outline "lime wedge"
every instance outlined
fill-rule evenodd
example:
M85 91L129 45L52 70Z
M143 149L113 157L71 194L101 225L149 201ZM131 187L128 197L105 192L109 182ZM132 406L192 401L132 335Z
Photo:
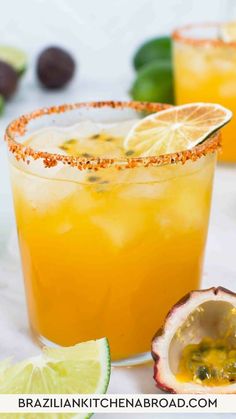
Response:
M90 341L65 348L52 348L44 347L42 355L28 359L16 364L12 365L9 359L0 362L0 394L79 394L105 393L109 384L110 372L110 355L108 342L106 338L94 341ZM89 417L87 414L59 414L60 419L69 418L74 418L83 419ZM51 419L51 414L43 414L42 419Z
M5 101L3 96L0 94L0 115L3 113L5 105Z
M24 51L20 49L10 46L0 45L0 60L1 60L7 63L13 67L19 75L22 75L25 71L27 67L27 57Z
M220 25L220 39L221 39L226 42L232 42L236 41L236 22L227 22L229 23L224 23Z
M174 107L152 114L138 121L129 132L124 142L124 149L133 151L132 156L154 156L176 152L190 149L206 140L210 135L228 122L232 117L232 112L220 105L207 103L194 103Z

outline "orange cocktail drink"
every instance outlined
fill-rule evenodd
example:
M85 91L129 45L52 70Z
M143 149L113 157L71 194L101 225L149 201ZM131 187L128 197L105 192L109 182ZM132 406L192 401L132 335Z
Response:
M184 27L175 31L173 35L173 55L174 65L175 87L176 104L181 104L199 101L206 102L213 102L218 103L236 112L236 42L226 42L221 38L221 24L197 24ZM236 141L235 137L236 129L236 118L234 117L231 123L222 130L224 144L223 151L219 156L220 160L228 162L236 162Z
M189 290L199 288L207 231L216 154L219 139L217 134L192 150L158 158L132 158L132 152L123 151L123 139L134 122L143 116L143 111L155 112L162 109L164 105L132 103L113 103L108 102L57 107L33 113L11 124L7 130L14 201L31 328L38 341L67 346L78 342L107 336L110 341L112 361L128 362L143 361L149 351L151 338L171 306Z

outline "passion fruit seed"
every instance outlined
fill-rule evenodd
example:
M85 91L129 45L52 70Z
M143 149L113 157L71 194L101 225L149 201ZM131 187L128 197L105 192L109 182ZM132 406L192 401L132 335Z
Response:
M99 184L104 185L105 184L109 184L109 181L107 180L102 180L104 181L100 181Z
M4 61L0 61L0 95L2 95L5 99L9 99L15 92L17 88L18 81L18 77L17 73L13 67L5 62Z
M126 151L125 155L128 156L130 156L134 154L134 151L133 150L130 150Z
M82 157L89 158L93 157L92 156L91 154L84 152L86 153L82 153Z
M62 145L58 147L60 148L60 149L64 151L68 151L69 147L65 145Z
M67 140L64 144L68 144L69 145L78 143L77 142L77 140L75 139L71 139Z
M225 368L224 374L230 382L235 382L236 380L236 363L234 360L233 362L228 364Z
M95 134L91 136L90 139L99 139L100 138L100 134Z
M76 65L74 60L70 53L61 48L57 47L48 47L40 54L38 58L36 71L39 79L43 86L49 89L55 89L64 87L72 78L74 74Z
M211 377L211 375L208 367L204 366L199 366L197 369L196 373L196 377L202 381L206 379L210 379Z
M211 346L211 342L209 342L209 339L205 338L201 341L203 342L200 342L199 347L199 349L202 353L207 351L209 350Z
M88 181L93 183L94 182L98 182L101 178L98 176L89 176L88 179Z
M72 146L76 144L77 144L77 140L75 139L70 139L66 141L60 146L59 147L59 148L65 151L70 151L71 147Z

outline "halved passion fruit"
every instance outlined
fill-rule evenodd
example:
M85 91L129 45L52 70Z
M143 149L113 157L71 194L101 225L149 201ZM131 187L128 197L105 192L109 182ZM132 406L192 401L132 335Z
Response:
M153 339L152 346L152 354L155 362L154 377L159 388L172 393L236 393L236 294L222 287L190 292L177 303L169 312L163 326L157 333Z

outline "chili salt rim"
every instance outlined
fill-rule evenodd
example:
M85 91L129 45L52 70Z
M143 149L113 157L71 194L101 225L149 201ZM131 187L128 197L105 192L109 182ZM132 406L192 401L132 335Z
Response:
M116 159L118 158L103 158L93 157L88 159L83 157L69 156L35 150L18 142L15 138L16 135L25 135L28 123L33 120L46 115L58 114L81 108L102 108L109 107L115 109L131 109L139 111L157 112L171 107L171 105L158 103L139 102L133 101L128 102L122 101L101 101L99 102L85 102L55 106L47 108L42 108L30 113L21 116L17 119L12 121L8 126L5 133L5 139L7 143L9 151L13 154L17 161L21 160L29 164L31 158L35 160L42 159L45 167L48 168L56 166L58 162L69 165L72 167L76 167L80 170L87 170L85 169L95 170L104 169L112 166L118 169L139 167L158 166L177 163L179 162L183 164L189 160L195 161L206 154L214 152L221 147L221 136L218 131L212 135L202 143L189 150L157 156Z
M209 23L205 22L207 23L199 23L189 24L176 29L172 34L172 39L176 41L178 41L192 45L196 46L209 45L213 46L214 47L231 47L236 48L236 41L233 41L227 42L222 39L200 38L194 38L189 35L184 35L183 32L198 28L200 29L207 28L220 28L221 23L213 22Z

